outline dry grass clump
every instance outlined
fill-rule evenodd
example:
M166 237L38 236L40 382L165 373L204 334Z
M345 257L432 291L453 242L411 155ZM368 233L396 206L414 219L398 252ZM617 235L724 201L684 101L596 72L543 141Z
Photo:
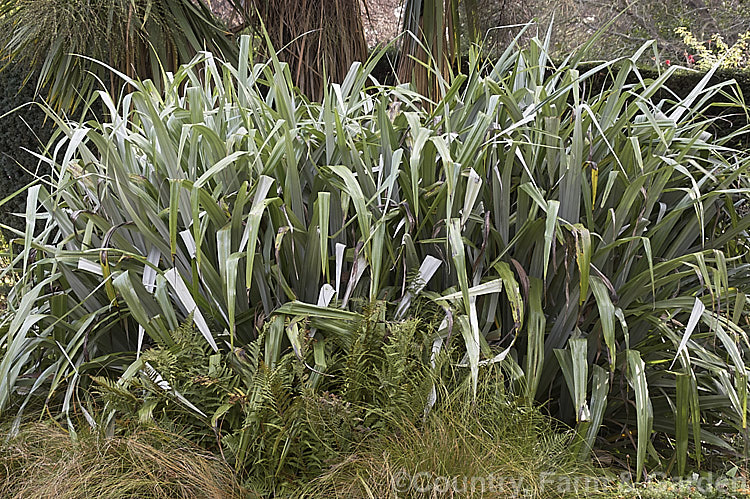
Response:
M476 405L461 403L459 398L432 413L424 422L403 421L396 432L365 443L361 448L311 482L300 495L310 498L427 498L450 497L500 498L511 497L579 497L598 488L597 476L585 465L575 459L572 433L561 433L550 426L550 421L534 409L514 406L499 397L486 397Z
M214 456L201 450L178 436L153 429L137 431L128 435L105 438L94 432L81 433L75 440L61 428L50 423L37 423L24 426L16 437L10 439L0 449L0 498L26 498L85 499L97 497L118 498L156 498L227 499L248 497L231 469Z

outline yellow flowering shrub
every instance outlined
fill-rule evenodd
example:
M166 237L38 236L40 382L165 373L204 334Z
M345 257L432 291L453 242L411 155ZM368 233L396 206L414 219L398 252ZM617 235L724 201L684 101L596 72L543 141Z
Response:
M698 40L696 36L685 27L679 27L675 29L675 33L682 37L683 43L693 50L698 58L696 64L698 68L706 70L718 64L722 68L746 68L750 63L750 30L740 35L736 43L731 46L728 45L720 34L715 34L706 42Z

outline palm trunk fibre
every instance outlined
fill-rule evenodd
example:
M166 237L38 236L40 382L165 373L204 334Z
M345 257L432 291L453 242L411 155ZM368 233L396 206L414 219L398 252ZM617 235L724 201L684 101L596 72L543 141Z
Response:
M326 80L341 83L353 62L365 60L367 56L367 49L362 18L362 5L359 0L255 0L248 3L249 10L255 10L258 16L253 19L256 28L265 27L274 49L278 51L280 59L289 64L296 85L310 98L321 100Z

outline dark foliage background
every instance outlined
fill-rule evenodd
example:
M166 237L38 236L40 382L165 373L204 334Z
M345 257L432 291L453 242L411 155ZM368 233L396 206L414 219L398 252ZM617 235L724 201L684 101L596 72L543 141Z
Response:
M45 122L45 112L37 105L27 105L17 111L10 113L15 109L35 99L34 78L24 85L24 76L28 74L28 68L12 66L0 73L0 201L9 196L32 181L34 177L31 172L44 175L44 171L37 171L38 160L28 151L41 151L50 138L51 132L50 122ZM0 223L16 227L22 227L24 221L20 218L11 214L25 211L25 196L22 194L0 206Z
M716 104L707 108L702 117L707 120L714 120L708 130L717 137L725 137L737 131L748 124L748 118L747 111L738 106L729 106L724 100L721 105ZM673 101L677 98L686 98L707 73L700 71L678 69L676 73L671 76L667 85L668 90L662 89L657 92L655 100L659 101L664 99ZM738 91L743 94L745 102L750 94L750 69L718 69L709 81L709 86L732 80L737 82ZM612 75L606 71L602 71L592 79L592 85L591 92L597 92L613 82ZM747 133L735 137L731 142L733 146L743 148L750 147L750 137ZM639 67L640 72L643 78L650 79L657 79L661 72L655 68ZM580 71L584 72L596 66L593 62L579 66ZM627 80L627 84L637 84L637 78L631 74Z

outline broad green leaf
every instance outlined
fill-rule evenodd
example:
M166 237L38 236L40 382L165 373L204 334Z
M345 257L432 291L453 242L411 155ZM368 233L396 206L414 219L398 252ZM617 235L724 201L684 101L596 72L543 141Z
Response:
M634 391L637 426L637 447L636 480L640 480L644 469L645 460L647 448L650 444L653 421L653 412L645 370L645 364L641 357L640 351L632 350L627 350L628 371L630 383Z
M576 259L580 275L580 288L579 303L582 305L587 298L588 292L591 255L591 243L590 234L588 230L579 225L575 228L576 242Z
M589 281L597 304L602 332L605 342L609 352L610 366L610 371L614 372L615 368L616 350L615 325L615 308L610 298L608 288L598 276L591 276Z
M555 242L555 231L557 224L557 216L559 209L559 202L555 200L550 200L547 204L547 213L544 236L544 269L543 276L546 283L547 275L552 246Z

